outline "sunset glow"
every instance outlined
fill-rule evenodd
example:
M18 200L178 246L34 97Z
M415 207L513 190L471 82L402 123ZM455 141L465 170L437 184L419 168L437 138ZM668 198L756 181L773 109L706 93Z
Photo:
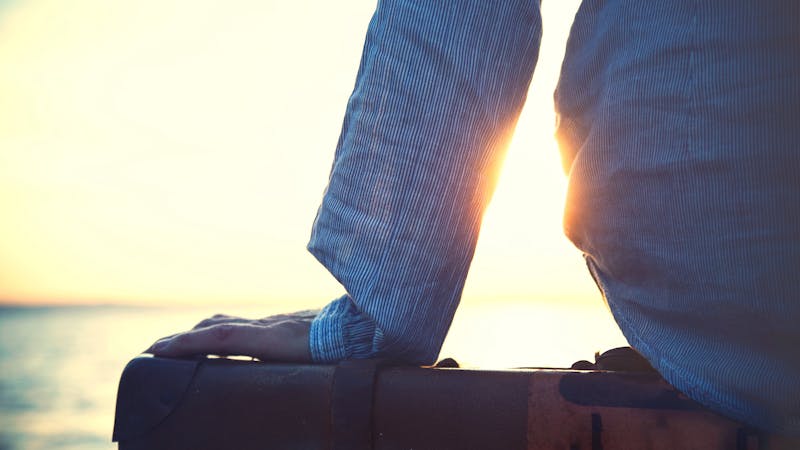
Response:
M323 305L342 289L305 250L310 228L325 185L346 102L352 88L365 30L375 2L246 1L229 4L207 1L164 0L135 2L24 0L0 3L0 191L0 301L23 303L58 303L291 304L291 308ZM508 154L497 193L489 209L464 300L523 299L597 301L598 293L586 272L579 252L562 236L561 219L566 182L553 136L552 94L576 1L544 3L545 36L534 84Z

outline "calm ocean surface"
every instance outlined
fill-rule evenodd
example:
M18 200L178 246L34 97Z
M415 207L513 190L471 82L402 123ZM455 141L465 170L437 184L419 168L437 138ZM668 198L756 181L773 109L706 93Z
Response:
M258 318L274 311L251 308L227 308L222 311L196 308L101 307L18 308L0 307L0 450L16 450L115 449L110 440L118 379L124 365L157 338L189 327L217 311ZM470 367L501 368L527 366L566 367L578 359L592 359L593 352L627 344L602 304L569 304L533 303L466 304L459 310L441 356L451 356Z

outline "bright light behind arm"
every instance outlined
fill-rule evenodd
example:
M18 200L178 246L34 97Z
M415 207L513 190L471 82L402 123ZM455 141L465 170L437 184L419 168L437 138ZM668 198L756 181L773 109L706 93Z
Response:
M320 306L342 290L303 248L326 181L345 106L352 86L366 27L374 2L181 1L19 0L0 7L0 189L0 299L25 302L246 303L278 304L293 300L292 306ZM544 2L544 45L527 107L521 118L495 199L488 214L465 295L472 298L572 298L597 295L577 253L562 236L560 226L565 184L553 138L552 92L575 3Z

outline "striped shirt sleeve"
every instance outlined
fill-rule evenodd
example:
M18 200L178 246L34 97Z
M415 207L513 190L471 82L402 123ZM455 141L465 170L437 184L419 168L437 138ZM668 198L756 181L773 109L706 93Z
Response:
M332 362L349 358L385 357L414 364L428 364L435 361L456 309L475 248L482 215L493 192L501 161L522 107L538 55L541 32L539 1L505 0L501 2L474 0L456 2L381 0L369 26L354 90L349 100L327 190L314 223L308 249L345 287L347 294L327 305L311 324L310 351L316 362Z

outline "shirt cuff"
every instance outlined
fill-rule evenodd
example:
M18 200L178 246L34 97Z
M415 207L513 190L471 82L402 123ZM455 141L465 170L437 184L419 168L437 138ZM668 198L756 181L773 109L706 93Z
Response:
M332 363L347 359L363 359L377 356L373 345L376 329L374 322L360 313L348 295L344 295L324 307L312 322L309 337L309 347L313 362L319 363Z

